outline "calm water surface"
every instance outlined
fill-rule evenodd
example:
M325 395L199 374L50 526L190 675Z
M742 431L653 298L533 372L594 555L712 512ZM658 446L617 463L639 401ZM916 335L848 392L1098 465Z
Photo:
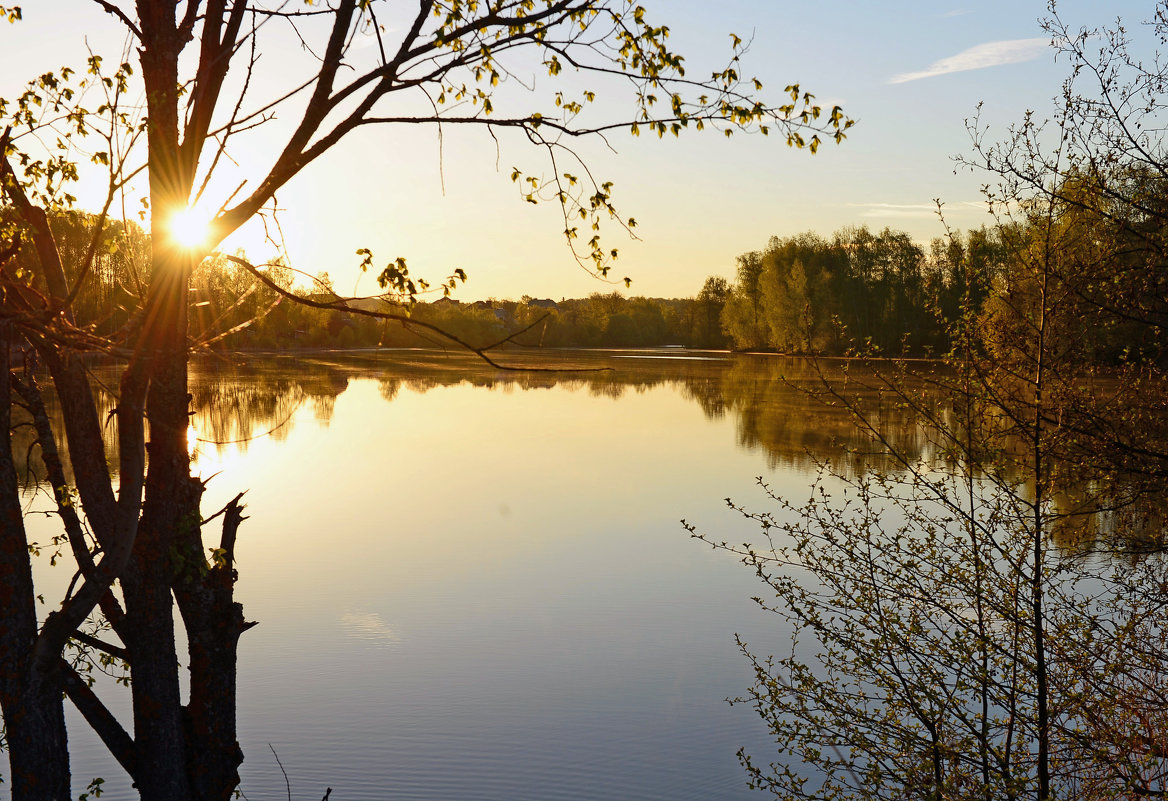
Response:
M762 476L778 491L802 499L814 470L806 449L830 456L850 431L842 414L832 415L776 380L777 374L799 375L796 361L689 353L563 353L555 357L511 356L525 364L613 368L590 373L506 373L459 355L402 353L253 358L243 365L201 361L193 373L195 471L210 480L203 511L208 515L244 488L249 512L238 543L239 598L256 626L243 635L239 673L243 792L252 800L286 798L284 778L269 746L279 754L296 799L369 799L752 799L734 753L743 745L759 756L767 754L765 728L750 708L725 703L750 684L749 666L733 644L736 631L763 652L784 648L783 627L750 602L760 587L749 570L689 538L678 522L682 516L726 540L750 539L754 528L725 507L727 497L766 508L753 477ZM115 765L78 725L74 743L76 792L95 774L107 777L106 799L134 798Z

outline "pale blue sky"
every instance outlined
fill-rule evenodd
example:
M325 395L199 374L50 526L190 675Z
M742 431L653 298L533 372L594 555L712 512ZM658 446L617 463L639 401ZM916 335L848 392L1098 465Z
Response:
M844 225L892 226L925 241L942 233L931 200L943 199L951 227L970 228L988 220L978 203L986 176L954 171L953 156L970 151L964 122L983 101L982 119L999 134L1029 108L1046 113L1066 71L1055 62L1036 20L1047 12L1042 0L930 2L838 0L828 3L791 3L768 0L644 0L652 17L671 26L673 48L686 55L691 76L707 73L725 60L731 31L753 41L743 69L765 83L764 96L777 99L786 83L798 82L827 105L838 103L859 122L841 147L825 146L816 156L789 150L776 138L690 134L675 142L618 134L609 139L615 153L596 143L583 148L597 174L614 181L617 206L638 219L640 242L612 230L606 244L622 249L614 275L633 277L632 295L675 296L695 294L708 274L732 275L737 254L765 246L767 238L814 230L825 235ZM328 269L343 291L354 287L357 247L372 247L379 262L405 255L413 271L439 279L460 266L471 276L457 297L578 296L611 289L576 266L563 242L557 208L523 203L508 178L513 165L538 174L543 168L540 155L516 137L502 137L498 146L485 132L446 131L441 151L434 130L365 130L308 170L279 195L283 229L293 264L311 273ZM115 23L86 0L24 0L25 22L0 28L0 91L11 95L15 80L61 64L83 64L85 36L96 50L111 54L119 45ZM1099 25L1120 16L1133 27L1154 11L1150 1L1060 2L1060 15L1075 25ZM240 239L252 255L261 256L255 235ZM268 155L261 148L237 155L242 163ZM270 67L286 55L264 54Z

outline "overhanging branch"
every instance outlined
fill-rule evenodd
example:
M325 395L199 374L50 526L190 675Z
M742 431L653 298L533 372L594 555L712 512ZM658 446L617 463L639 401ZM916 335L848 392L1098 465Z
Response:
M405 314L376 311L348 305L346 300L320 301L298 295L280 286L248 261L236 255L222 254L225 258L239 265L270 289L291 301L313 308L343 312L372 318L398 322L408 327L417 327L433 332L475 355L497 370L524 372L592 372L606 370L610 368L576 368L572 369L556 368L521 367L499 364L488 355L487 351L500 346L533 327L545 318L540 319L526 328L486 347L477 347L436 325L415 319Z

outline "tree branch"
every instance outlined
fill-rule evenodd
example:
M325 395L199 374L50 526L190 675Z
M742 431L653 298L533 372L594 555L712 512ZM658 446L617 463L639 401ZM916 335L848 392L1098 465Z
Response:
M96 649L118 659L128 662L130 658L129 652L126 648L108 643L98 638L78 630L71 635L72 639Z
M111 2L104 0L94 0L95 3L108 13L119 19L133 34L140 42L142 39L142 32L132 20L119 8Z
M64 676L65 694L99 736L110 752L133 781L137 772L135 746L134 742L118 720L100 700L85 680L65 660L60 660L59 666Z
M55 499L58 513L62 520L75 560L84 576L92 576L94 569L94 563L77 510L71 499L71 494L43 398L32 374L27 372L23 380L13 375L12 386L24 401L32 415L42 458Z
M339 311L379 319L399 322L404 325L422 328L433 332L474 354L491 366L500 370L522 372L592 372L608 370L612 368L581 368L575 369L520 367L504 365L495 361L488 356L486 351L508 341L511 337L484 348L475 347L464 340L434 324L414 319L405 314L375 311L347 305L344 300L328 301L318 301L298 295L283 288L273 281L254 266L240 257L228 254L222 254L225 258L241 266L270 289L294 302L314 308Z

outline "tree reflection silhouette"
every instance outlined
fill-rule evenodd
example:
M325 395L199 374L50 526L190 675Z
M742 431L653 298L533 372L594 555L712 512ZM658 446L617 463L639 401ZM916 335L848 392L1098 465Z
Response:
M766 356L706 354L680 358L664 354L602 351L516 352L508 356L519 366L559 367L563 372L519 372L498 370L468 354L434 351L385 351L286 356L255 356L236 363L209 357L192 365L192 423L199 448L247 450L249 443L264 437L283 442L294 428L298 411L308 406L318 423L329 425L338 399L354 381L375 380L382 398L391 404L405 392L421 395L436 389L464 385L491 391L528 392L555 389L618 400L629 392L639 393L665 386L698 405L708 420L733 419L738 447L763 452L769 468L813 473L826 461L841 475L859 476L869 469L894 470L897 466L888 449L937 470L948 470L944 449L930 439L914 413L887 391L886 377L875 367L857 362ZM1078 512L1065 518L1054 535L1067 547L1079 547L1118 528L1118 515L1137 516L1143 529L1162 531L1162 518L1150 505L1134 503L1120 513L1082 507L1070 470L1068 483L1056 499L1064 510ZM935 406L937 415L952 414L951 402L931 373L940 366L922 361L906 379L918 401ZM29 426L14 430L14 451L25 456L22 473L31 483L44 476ZM102 416L111 419L103 434L112 445L117 428L109 414L117 399L97 381ZM855 423L856 408L876 422L887 443L879 443ZM49 398L55 428L60 428L56 404ZM97 378L114 367L94 366ZM832 392L847 401L833 403Z

